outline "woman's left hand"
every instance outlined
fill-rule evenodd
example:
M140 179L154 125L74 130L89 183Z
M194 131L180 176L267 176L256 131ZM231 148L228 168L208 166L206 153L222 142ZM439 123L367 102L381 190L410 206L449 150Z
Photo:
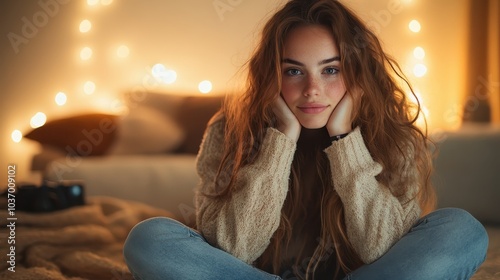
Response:
M331 114L329 119L327 123L327 129L330 136L334 136L343 134L351 132L352 128L352 116L354 103L353 98L351 93L346 91L344 95L335 108Z

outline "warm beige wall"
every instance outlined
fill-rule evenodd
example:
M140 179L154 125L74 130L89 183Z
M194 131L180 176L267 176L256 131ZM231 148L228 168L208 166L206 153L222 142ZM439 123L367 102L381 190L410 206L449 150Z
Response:
M0 1L0 46L0 90L1 94L0 115L2 121L0 143L0 186L6 181L6 167L9 162L18 163L18 174L21 180L38 180L37 176L29 173L29 160L39 147L27 140L15 144L9 137L14 128L27 132L30 118L38 111L44 111L50 119L74 113L95 110L113 111L115 102L124 91L139 87L174 92L196 92L198 82L207 79L212 81L216 93L230 90L239 84L235 74L247 58L263 18L285 0L140 0L114 1L108 6L88 7L85 1L51 0L33 0L29 1ZM466 0L342 0L354 9L379 32L387 50L404 65L412 65L411 51L417 44L425 48L427 55L424 61L429 70L423 78L410 77L421 93L424 103L431 112L430 119L433 127L452 127L457 125L454 116L464 94L459 82L467 72L464 68ZM15 50L7 37L9 33L23 34L24 18L33 23L33 16L45 12L39 3L57 3L57 11L47 16L47 22L39 26L36 32ZM176 70L178 77L174 84L162 86L151 82L149 68L159 62ZM90 61L82 62L77 54L83 46L93 47L94 53ZM414 18L422 21L422 31L418 34L411 34L407 28L408 21ZM56 106L52 99L59 90L68 94L68 104L63 107ZM131 54L125 59L118 59L114 53L119 44L127 44ZM87 80L95 81L97 89L91 97L83 94L82 85ZM90 33L82 34L77 30L82 19L89 19L93 25ZM214 2L220 9L227 8L224 12L214 7ZM409 74L412 69L404 68Z
M492 121L497 124L500 124L500 27L500 1L496 0L489 0L489 32L488 37L490 38L489 43L489 48L488 50L490 62L488 72L491 74L488 78L489 82L490 98L489 98L492 111Z

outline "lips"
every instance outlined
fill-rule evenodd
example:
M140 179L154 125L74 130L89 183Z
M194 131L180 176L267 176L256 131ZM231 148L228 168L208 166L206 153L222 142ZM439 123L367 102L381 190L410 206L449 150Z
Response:
M297 106L298 109L307 114L317 114L322 112L329 106L327 105L315 103L309 103L299 106Z

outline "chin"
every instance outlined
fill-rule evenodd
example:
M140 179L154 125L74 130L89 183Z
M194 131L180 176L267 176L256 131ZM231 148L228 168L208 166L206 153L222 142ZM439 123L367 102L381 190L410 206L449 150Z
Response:
M303 127L307 129L317 129L322 128L326 126L326 122L310 121L302 121L300 122Z

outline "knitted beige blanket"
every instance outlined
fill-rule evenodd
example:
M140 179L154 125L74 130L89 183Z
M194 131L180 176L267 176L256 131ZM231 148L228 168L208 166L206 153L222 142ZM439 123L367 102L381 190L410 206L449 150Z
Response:
M37 214L18 211L15 214L16 219L12 225L13 220L9 218L7 210L0 209L0 275L0 279L35 279L39 280L48 279L70 279L74 280L87 279L115 279L120 280L133 279L122 257L123 244L131 228L139 222L150 217L159 216L174 217L171 213L139 203L108 197L88 197L86 205L44 214ZM8 205L2 201L0 206Z

